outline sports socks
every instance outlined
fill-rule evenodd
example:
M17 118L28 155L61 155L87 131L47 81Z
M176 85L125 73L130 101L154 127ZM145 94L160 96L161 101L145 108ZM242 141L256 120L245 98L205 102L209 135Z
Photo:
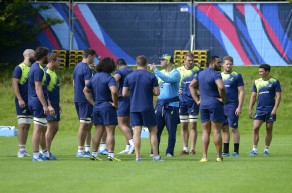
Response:
M106 144L104 143L100 143L99 150L101 150L101 151L105 149L106 148Z
M83 149L87 152L90 152L90 145L85 145L85 149Z
M234 152L239 153L239 143L234 143Z
M223 152L225 153L229 153L229 143L224 143L223 146Z
M108 152L108 157L114 158L114 152Z

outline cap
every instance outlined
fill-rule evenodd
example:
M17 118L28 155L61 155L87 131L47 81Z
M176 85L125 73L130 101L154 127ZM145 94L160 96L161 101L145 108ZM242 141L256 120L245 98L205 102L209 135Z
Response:
M167 54L165 54L161 57L158 58L161 60L167 60L171 62L172 62L172 56Z

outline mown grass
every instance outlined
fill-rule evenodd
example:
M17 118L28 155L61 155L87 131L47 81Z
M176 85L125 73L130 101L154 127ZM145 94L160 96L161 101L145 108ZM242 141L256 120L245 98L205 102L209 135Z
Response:
M292 139L291 122L292 96L291 88L292 67L272 67L272 75L280 80L283 92L282 102L277 113L277 121L274 128L274 135L271 148L271 154L268 158L261 155L257 157L249 157L248 154L252 147L251 138L252 121L248 117L247 112L252 81L258 77L258 67L234 67L238 72L242 73L245 83L245 102L239 125L241 135L240 156L237 158L227 157L223 163L215 163L215 148L211 141L209 151L209 163L203 164L198 162L201 156L201 127L199 122L199 135L197 145L197 155L193 157L189 156L178 156L182 146L179 127L177 133L177 141L175 151L176 157L170 158L163 157L165 162L154 163L149 156L149 139L142 139L142 163L135 163L133 155L117 155L124 161L117 163L105 161L99 162L92 162L86 159L75 159L77 144L77 134L78 122L73 102L72 75L72 69L58 71L61 81L61 103L63 110L60 125L60 130L52 146L52 150L59 160L40 163L31 162L31 158L20 159L16 157L17 148L17 137L0 137L0 193L17 192L21 193L34 192L52 192L59 193L70 192L74 193L85 192L193 192L215 192L219 193L250 192L268 193L277 192L285 193L291 192L292 168ZM0 125L12 125L17 126L14 103L14 98L11 86L12 69L5 69L0 71ZM124 137L117 128L116 133L116 153L125 147ZM261 127L260 136L259 151L261 152L264 146L265 128ZM162 156L167 144L167 135L165 131L162 138L161 151ZM31 152L31 128L27 146L27 150ZM231 152L233 148L231 144Z

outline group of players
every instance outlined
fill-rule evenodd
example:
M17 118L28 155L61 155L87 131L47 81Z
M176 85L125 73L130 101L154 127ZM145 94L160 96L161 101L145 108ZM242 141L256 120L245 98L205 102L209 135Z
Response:
M217 154L216 161L221 162L224 156L229 156L229 144L230 138L229 129L233 131L234 150L231 155L235 157L239 156L239 149L240 135L238 129L238 118L241 113L244 100L244 83L241 74L233 70L233 58L229 56L224 57L222 65L220 58L216 56L211 56L206 69L194 65L194 56L191 52L184 54L184 65L175 69L171 56L166 54L159 58L162 70L158 69L155 64L148 64L146 56L137 56L136 61L137 69L133 71L122 58L115 61L109 57L102 58L97 65L93 65L96 52L89 48L84 50L83 60L75 66L73 78L74 92L74 102L80 124L78 131L78 149L75 157L84 157L92 160L101 161L99 154L106 154L109 161L122 161L114 155L115 139L115 128L117 124L126 138L126 148L119 154L136 154L135 161L141 161L141 133L143 125L149 128L150 135L151 155L154 161L163 161L160 155L159 147L163 130L166 126L168 133L168 145L164 155L173 158L176 139L177 124L181 124L181 134L183 147L179 155L196 155L197 123L199 111L202 125L202 158L199 162L208 162L207 153L212 130ZM17 156L22 158L30 155L24 150L32 118L34 122L34 128L32 138L33 154L32 161L38 161L53 160L57 158L51 153L51 143L58 130L61 110L60 101L59 80L55 72L59 65L59 58L57 53L48 53L48 49L44 47L38 47L35 51L28 49L24 51L24 61L14 69L13 84L18 122L18 133L19 149ZM253 129L253 148L249 156L258 156L257 146L259 141L259 130L263 122L266 122L267 135L265 141L264 155L269 156L269 148L272 138L273 123L276 119L276 112L281 100L281 89L279 81L270 76L270 65L263 64L259 66L260 78L254 81L249 106L249 116L254 120ZM96 128L95 133L91 138L91 128L93 124ZM257 98L257 107L253 116L253 108ZM158 96L155 107L153 103L154 96ZM223 152L221 131L223 131ZM89 151L92 140L92 152ZM38 151L40 145L43 151ZM220 72L222 66L224 71ZM188 145L190 139L190 149Z

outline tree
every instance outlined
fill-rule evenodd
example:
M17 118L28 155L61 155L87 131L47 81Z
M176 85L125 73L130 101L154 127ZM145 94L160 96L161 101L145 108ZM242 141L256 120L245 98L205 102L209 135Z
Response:
M35 38L37 34L38 34L44 29L52 25L63 23L63 20L51 17L49 18L43 18L43 23L39 26L38 17L38 12L43 11L41 10L49 9L49 5L42 5L38 8L34 8L28 1L24 0L0 0L0 49L14 47L20 45L25 42L29 41Z

